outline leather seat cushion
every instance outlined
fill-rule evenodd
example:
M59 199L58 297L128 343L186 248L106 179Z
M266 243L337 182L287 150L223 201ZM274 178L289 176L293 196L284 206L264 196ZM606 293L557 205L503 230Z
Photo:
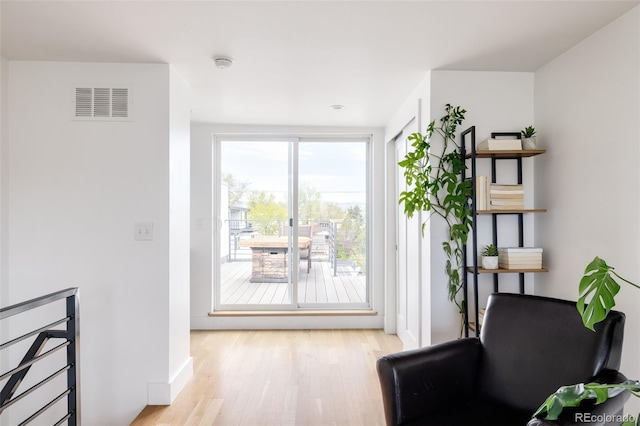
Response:
M475 401L468 401L458 404L449 410L444 410L437 414L431 414L428 419L417 419L405 424L409 425L438 426L478 426L482 425L491 426L508 426L521 425L525 426L531 418L532 412L518 410L496 402L483 400L477 400Z

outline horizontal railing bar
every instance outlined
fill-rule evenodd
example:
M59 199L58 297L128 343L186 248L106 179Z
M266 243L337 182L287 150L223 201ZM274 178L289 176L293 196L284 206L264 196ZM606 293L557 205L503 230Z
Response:
M7 372L0 376L0 381L16 373L21 371L26 368L34 364L41 359L46 357L63 348L70 345L70 341L66 341L44 353L34 358L30 361L20 365L14 369Z
M71 418L72 414L73 413L67 413L66 415L53 425L55 426L59 426L63 424L65 424L66 421Z
M43 331L45 331L53 327L62 323L70 321L71 317L66 317L59 320L24 335L16 338L7 342L0 344L0 351L14 344L24 340Z
M40 409L24 421L18 425L21 426L26 425L36 418L41 414L67 395L71 393L71 389L67 389L62 393Z
M77 288L70 288L39 297L4 308L0 309L0 320L4 319L23 312L51 303L58 300L64 299L68 297L76 295L79 289Z
M31 387L20 394L14 397L10 400L0 407L0 413L12 405L28 395L50 381L57 377L61 374L67 371L71 368L71 365L67 365L57 371L40 382Z

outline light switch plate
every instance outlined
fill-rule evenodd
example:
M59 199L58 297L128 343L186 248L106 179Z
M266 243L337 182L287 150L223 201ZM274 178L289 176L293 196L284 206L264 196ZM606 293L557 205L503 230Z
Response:
M139 241L149 241L153 240L153 222L141 222L134 224L134 240Z

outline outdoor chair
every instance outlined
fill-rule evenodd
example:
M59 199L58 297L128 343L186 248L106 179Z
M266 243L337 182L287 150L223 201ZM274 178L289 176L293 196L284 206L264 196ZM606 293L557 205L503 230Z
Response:
M595 326L596 333L584 327L574 302L527 295L501 293L489 296L480 338L465 338L415 350L384 356L378 359L377 366L382 392L387 425L510 425L572 425L577 424L620 425L622 418L622 409L629 396L627 391L598 405L587 400L579 407L564 410L558 421L531 419L532 415L545 400L562 386L588 382L619 383L627 379L618 370L620 365L625 315L613 310L605 320Z
M309 238L309 244L307 248L299 250L300 258L302 260L307 259L307 273L309 273L311 268L312 239L312 233L313 225L298 225L298 237L304 237ZM291 227L287 225L282 225L280 231L280 236L288 236L290 231Z

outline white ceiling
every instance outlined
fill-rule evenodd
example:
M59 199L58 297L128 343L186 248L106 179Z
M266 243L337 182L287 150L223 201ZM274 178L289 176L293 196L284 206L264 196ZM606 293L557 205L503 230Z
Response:
M393 113L431 69L533 71L640 3L635 1L288 1L9 1L2 0L1 7L1 54L8 60L23 60L170 63L190 83L193 94L192 120L223 123L357 126L384 126ZM230 70L218 70L210 59L215 55L228 55L236 61ZM343 104L347 107L340 112L330 109L331 104Z

